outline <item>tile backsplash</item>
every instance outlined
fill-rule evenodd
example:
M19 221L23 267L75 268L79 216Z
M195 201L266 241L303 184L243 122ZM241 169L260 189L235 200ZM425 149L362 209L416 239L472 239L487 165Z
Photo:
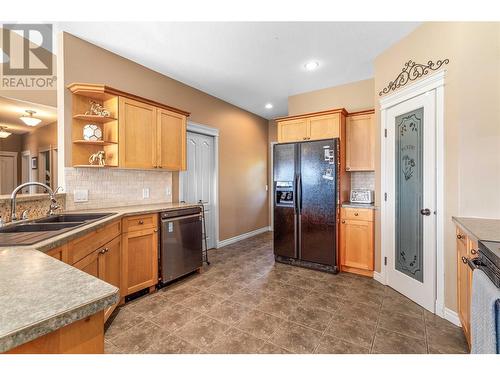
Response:
M24 210L27 210L29 219L35 219L46 216L48 212L50 204L50 201L47 194L25 195L21 194L17 196L16 207L18 219ZM0 198L0 218L6 223L11 221L11 202L10 198ZM66 198L64 193L56 195L56 200L60 208L55 212L60 212L64 210L65 206L65 200Z
M351 189L364 189L375 190L375 172L371 171L361 172L351 172Z
M127 170L123 169L105 168L96 169L88 168L65 168L65 177L66 187L65 191L67 195L66 202L67 210L74 210L100 208L144 204L148 204L168 202L172 202L172 173L164 171ZM88 202L74 202L74 194L75 190L88 190ZM143 189L149 189L149 198L143 198Z

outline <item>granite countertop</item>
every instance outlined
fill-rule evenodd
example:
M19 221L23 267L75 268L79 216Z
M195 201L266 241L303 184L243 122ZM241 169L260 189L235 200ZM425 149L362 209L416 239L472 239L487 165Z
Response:
M119 292L118 288L45 254L49 250L60 246L74 239L82 236L124 216L153 213L197 206L197 204L173 203L143 205L96 209L81 211L67 211L73 213L81 212L92 213L110 212L114 214L41 242L28 246L0 247L0 352L7 351L15 347L100 311L116 303L119 299Z
M371 204L361 203L353 203L346 201L348 202L343 202L341 205L341 207L354 208L359 208L372 209L374 210L378 208L372 203Z
M22 250L12 249L0 249L0 352L7 351L15 347L100 311L116 303L119 299L119 292L117 288L86 273L35 250Z
M128 216L143 214L155 213L183 208L197 207L201 206L197 204L181 203L157 203L159 204L137 205L122 207L117 207L68 211L63 213L112 213L114 214L101 219L94 221L82 226L55 236L46 240L41 241L32 245L20 246L16 246L15 249L24 250L36 250L46 252L54 248L61 246L74 239L96 230L106 225L123 217ZM7 247L0 246L0 250Z
M500 219L469 218L465 217L452 217L453 222L460 226L467 234L473 237L477 240L484 241L500 242Z

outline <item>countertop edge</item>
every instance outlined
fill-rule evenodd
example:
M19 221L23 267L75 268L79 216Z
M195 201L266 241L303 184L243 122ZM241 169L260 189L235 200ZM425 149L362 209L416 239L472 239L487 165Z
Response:
M500 228L500 219L487 218L473 217L462 217L452 216L452 222L456 225L460 227L467 235L473 238L477 241L481 241L500 242L500 230L497 228ZM475 221L473 220L482 221L486 221L489 223L486 225L491 225L492 223L498 227L494 229L495 234L490 236L488 235L479 235L472 229L470 227L466 221ZM491 228L488 228L484 231L490 230L491 232Z
M87 224L83 226L59 235L52 239L47 239L36 244L23 246L0 246L0 249L11 248L22 250L36 250L45 253L53 249L63 245L75 239L101 228L110 223L128 216L133 216L141 214L159 213L160 212L175 210L181 208L199 207L199 204L184 204L180 207L147 208L142 210L139 205L135 211L134 206L130 206L131 210L130 212L112 212L122 210L124 209L120 207L115 207L94 209L82 210L64 211L64 213L86 213L109 212L114 214Z
M30 325L11 332L0 338L0 353L8 351L25 343L29 342L54 331L99 312L119 301L119 289L116 287L114 292L88 302L65 312L56 315L47 319L42 320Z

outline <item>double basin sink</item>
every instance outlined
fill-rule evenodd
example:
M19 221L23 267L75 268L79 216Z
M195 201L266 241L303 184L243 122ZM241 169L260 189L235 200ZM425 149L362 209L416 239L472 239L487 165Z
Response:
M26 222L11 225L0 229L0 246L14 246L31 245L49 238L56 236L65 232L104 218L114 213L89 213L87 214L63 214L46 217Z

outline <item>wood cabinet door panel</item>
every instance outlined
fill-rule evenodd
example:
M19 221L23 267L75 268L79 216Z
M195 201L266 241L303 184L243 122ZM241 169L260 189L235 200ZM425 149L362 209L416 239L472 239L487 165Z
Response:
M186 117L182 115L161 109L158 109L157 130L158 139L157 143L158 165L161 168L173 171L186 170Z
M283 143L290 142L294 142L306 140L309 136L308 120L306 118L302 119L283 121L278 123L278 142Z
M157 128L156 124L157 120L157 108L141 102L126 98L120 97L119 104L119 155L120 161L119 166L125 168L131 168L150 169L157 167L157 134L156 136Z
M368 221L354 220L350 220L344 219L341 223L342 236L341 234L342 264L343 266L372 271L374 268L373 233L373 223Z
M124 276L125 290L125 294L127 295L148 287L155 285L158 281L158 236L157 229L146 229L146 230L130 232L124 234L123 253L123 264L122 271Z
M99 263L99 278L116 287L121 289L121 237L119 236L114 239L103 247L104 253L100 254ZM106 321L119 303L120 302L105 309L104 314L104 320Z
M309 140L315 140L335 138L340 137L340 114L335 114L321 116L317 116L309 118Z
M74 267L95 277L98 278L100 277L100 266L99 262L100 250L96 250L79 261L73 264Z
M374 149L375 145L375 137L374 114L364 114L366 115L352 116L347 118L346 133L346 170L353 171L370 171L375 169L375 153Z

